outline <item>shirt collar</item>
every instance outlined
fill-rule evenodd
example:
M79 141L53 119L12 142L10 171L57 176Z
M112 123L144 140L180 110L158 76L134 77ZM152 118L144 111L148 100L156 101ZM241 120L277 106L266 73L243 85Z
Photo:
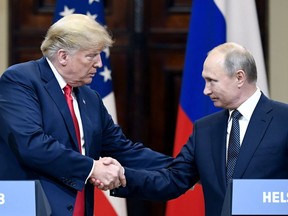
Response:
M254 94L248 98L245 102L240 105L237 109L242 115L243 117L244 118L249 121L258 102L261 96L261 92L258 86ZM229 120L231 116L231 114L233 111L234 110L229 110Z
M61 90L62 89L67 85L67 83L59 73L52 63L47 57L46 59L54 75L55 76L57 81L60 86Z

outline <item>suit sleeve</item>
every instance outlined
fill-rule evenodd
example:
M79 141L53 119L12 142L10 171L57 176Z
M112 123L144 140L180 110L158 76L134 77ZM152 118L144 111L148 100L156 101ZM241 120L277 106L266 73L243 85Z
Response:
M125 197L136 197L149 200L167 200L175 198L181 195L191 188L195 183L199 181L199 175L195 164L194 153L192 142L193 137L190 137L188 143L183 147L181 151L172 163L172 164L165 168L156 169L152 170L138 170L127 168L125 173L127 180L127 184L126 188L122 188L112 191L112 195L116 196Z
M156 169L166 167L170 165L173 159L172 157L153 150L153 149L146 147L144 143L138 142L134 142L126 137L123 132L120 126L114 123L111 117L108 113L102 102L102 115L103 129L102 138L101 142L102 146L101 156L104 157L106 156L116 158L123 166L135 169Z

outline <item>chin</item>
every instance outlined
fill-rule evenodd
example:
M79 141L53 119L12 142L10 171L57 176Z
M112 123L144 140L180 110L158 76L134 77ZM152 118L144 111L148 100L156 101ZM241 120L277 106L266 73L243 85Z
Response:
M218 102L214 102L214 106L219 108L220 107L221 108L222 107L220 103Z
M85 82L84 82L86 85L91 83L93 79L92 78L90 79L85 80Z

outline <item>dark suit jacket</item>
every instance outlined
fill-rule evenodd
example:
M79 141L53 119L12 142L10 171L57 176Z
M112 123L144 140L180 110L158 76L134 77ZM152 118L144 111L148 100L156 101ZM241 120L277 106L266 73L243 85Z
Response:
M155 171L137 171L130 169L126 169L127 183L127 187L124 191L116 190L114 194L120 196L138 196L148 199L152 199L161 200L174 198L182 194L198 181L201 181L203 188L205 200L205 210L207 216L220 216L226 189L226 182L225 178L226 168L226 136L228 116L228 110L223 110L195 122L193 133L171 166L167 169L162 169ZM261 97L253 113L244 138L235 169L234 179L288 179L288 105L270 100L262 94Z
M151 167L159 168L167 165L172 159L144 147L141 143L133 143L125 137L119 126L114 123L104 106L100 97L97 93L86 86L76 88L75 92L78 101L84 132L86 156L81 155L78 151L77 142L72 119L62 91L56 79L45 58L12 66L2 75L0 82L0 180L40 180L42 186L52 208L53 216L63 216L72 214L77 190L83 189L85 181L92 167L93 159L97 159L101 156L110 156L116 158L122 165L136 168ZM86 183L86 207L87 215L93 215L93 185Z

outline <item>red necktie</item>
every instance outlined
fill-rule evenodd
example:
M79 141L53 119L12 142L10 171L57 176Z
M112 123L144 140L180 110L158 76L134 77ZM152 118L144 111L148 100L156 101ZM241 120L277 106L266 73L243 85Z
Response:
M80 153L82 152L81 145L80 133L79 126L77 118L75 114L73 103L73 99L71 94L72 90L72 88L71 86L67 84L63 89L64 91L65 98L67 102L69 108L73 121L79 148ZM73 216L84 216L85 210L85 201L84 188L82 191L78 191L77 195L74 209L73 214Z

